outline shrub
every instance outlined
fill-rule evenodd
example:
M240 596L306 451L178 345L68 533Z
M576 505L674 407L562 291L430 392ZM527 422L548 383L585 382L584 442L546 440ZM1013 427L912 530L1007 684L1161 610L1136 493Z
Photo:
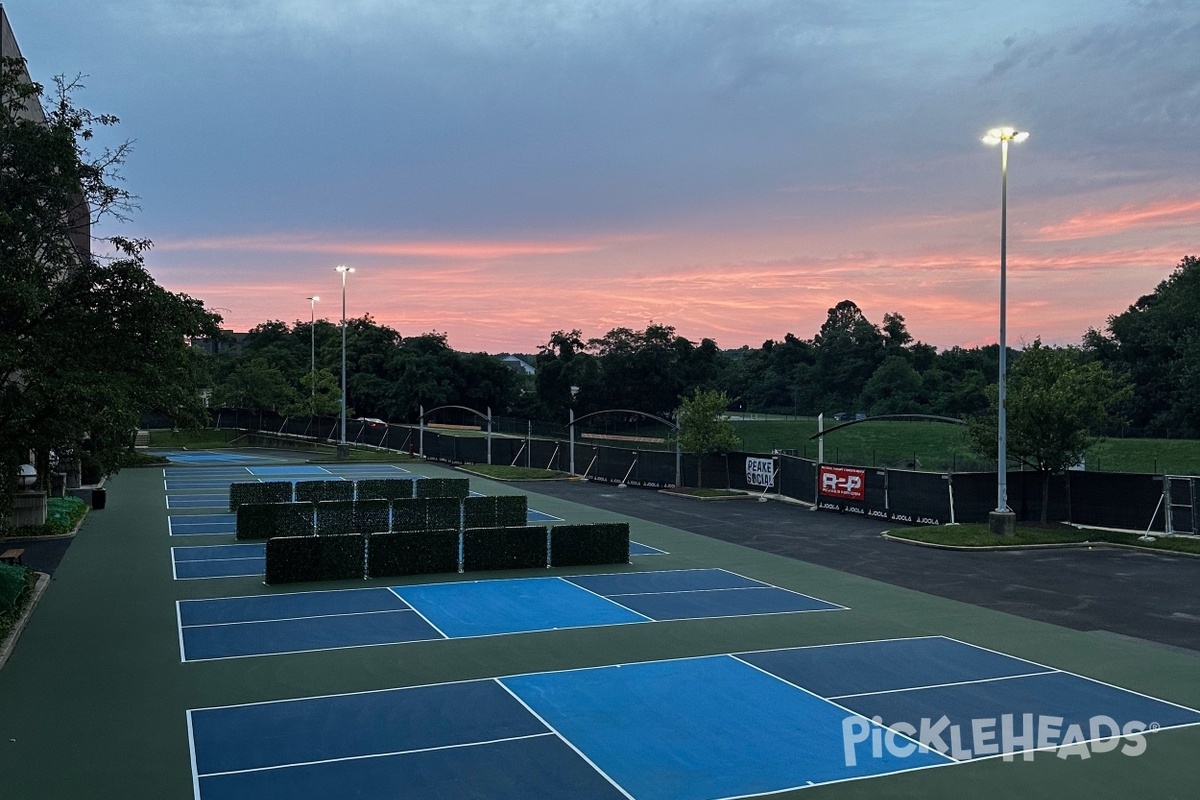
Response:
M230 485L229 502L229 511L236 512L239 507L244 504L289 503L293 500L293 484L285 481L275 481L273 482L238 482Z
M376 499L394 500L399 499L410 499L414 497L414 479L363 479L356 482L357 500Z
M453 498L461 500L469 496L470 492L468 479L462 478L423 478L416 481L415 491L418 498Z

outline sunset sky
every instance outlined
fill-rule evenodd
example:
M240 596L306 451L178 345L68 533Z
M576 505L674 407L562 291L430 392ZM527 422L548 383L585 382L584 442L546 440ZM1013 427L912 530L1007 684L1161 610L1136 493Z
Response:
M346 297L349 316L367 314L407 335L443 331L457 350L533 352L559 328L597 338L615 326L673 325L687 338L712 337L724 348L816 333L829 306L850 298L877 324L888 311L902 313L913 336L942 348L997 340L1001 153L979 141L988 128L1006 123L1032 133L1011 151L1009 179L1009 341L1071 343L1154 288L1186 254L1200 254L1200 4L1192 0L1012 0L1006 4L941 0L552 0L7 0L3 3L35 80L86 73L82 105L121 117L117 135L137 142L123 174L142 206L132 223L103 231L153 239L148 268L164 287L200 298L238 331L268 319L309 319L308 295L321 295L317 317L341 318L338 264L354 266Z

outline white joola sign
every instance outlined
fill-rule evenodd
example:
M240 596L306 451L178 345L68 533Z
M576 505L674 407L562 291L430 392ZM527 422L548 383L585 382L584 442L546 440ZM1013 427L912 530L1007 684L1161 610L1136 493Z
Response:
M770 458L762 458L746 457L746 481L748 485L766 488L772 487L774 483L774 461Z

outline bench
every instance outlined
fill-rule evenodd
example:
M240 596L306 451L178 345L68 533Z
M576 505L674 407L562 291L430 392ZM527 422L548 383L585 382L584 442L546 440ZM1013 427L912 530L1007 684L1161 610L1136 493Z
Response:
M0 563L14 565L22 565L22 557L25 549L11 548L0 554Z

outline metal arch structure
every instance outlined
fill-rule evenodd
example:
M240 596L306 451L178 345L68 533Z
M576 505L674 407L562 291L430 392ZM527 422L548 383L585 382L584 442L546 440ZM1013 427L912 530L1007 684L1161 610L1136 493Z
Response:
M463 410L472 414L487 422L486 436L487 448L487 464L492 465L492 417L491 408L488 407L486 415L474 409L459 405L443 405L426 411L423 406L419 406L419 415L418 419L419 429L419 454L424 458L424 449L423 445L426 417L438 411L449 409Z
M824 436L828 433L861 423L884 420L897 421L928 421L952 424L965 425L965 421L955 418L936 415L922 414L888 414L847 421L825 430L823 414L818 417L818 432L808 438L809 440L818 439L818 464L824 463Z
M810 440L817 439L827 434L850 426L867 422L887 420L894 421L929 421L963 425L968 424L960 419L936 415L918 414L887 414L848 421L827 429L823 429L808 438Z
M678 432L681 428L677 423L650 413L629 409L607 409L586 414L576 419L573 407L570 412L568 428L569 432L570 474L575 475L575 436L576 424L590 418L606 414L632 414L656 421L664 424ZM682 473L681 466L682 457L681 446L678 435L676 436L675 483L677 487L682 485L681 480ZM619 486L625 486L624 481Z

